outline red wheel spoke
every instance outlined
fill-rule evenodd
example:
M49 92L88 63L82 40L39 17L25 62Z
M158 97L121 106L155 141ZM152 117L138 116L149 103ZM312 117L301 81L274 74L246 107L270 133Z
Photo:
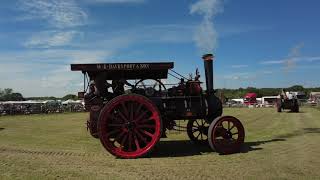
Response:
M154 125L142 124L144 125L139 125L136 127L141 128L153 128L154 130L155 126Z
M136 135L139 136L140 140L142 140L146 145L147 143L147 141L145 137L143 137L143 135L137 130L135 130Z
M128 117L128 110L125 104L125 102L122 102L121 104L122 108L124 111L126 117Z
M134 135L134 140L137 150L140 150L141 149L139 143L138 139L136 135Z
M230 131L235 127L234 124L233 125L229 130Z
M124 136L120 143L120 144L122 148L124 147L124 143L125 143L128 137L128 135L126 136Z
M149 132L145 130L142 131L142 132L150 137L154 138L153 137L154 135Z
M113 114L108 117L113 120L118 120Z
M119 115L124 122L128 122L127 118L125 117L121 111L117 111L119 112Z
M132 101L130 104L130 113L129 111L130 115L129 120L131 121L135 120L133 119L134 117L134 106Z
M134 122L138 122L146 115L147 111L145 111L141 113L134 121Z
M110 123L112 124L108 124L108 127L120 127L124 124L120 124Z
M155 119L152 117L144 119L140 121L139 120L139 124L141 124Z
M135 112L134 118L136 119L136 117L139 113L140 115L140 111L141 109L143 104L139 103L139 104Z
M116 136L114 141L117 142L121 143L118 141L122 138L121 137L127 132L123 131L117 136Z
M236 135L240 133L237 132L236 133L232 133L232 135Z
M128 134L128 150L131 151L132 151L132 134L130 131Z
M120 131L120 129L116 129L112 131L111 131L106 134L106 137L108 137L114 134L115 134Z

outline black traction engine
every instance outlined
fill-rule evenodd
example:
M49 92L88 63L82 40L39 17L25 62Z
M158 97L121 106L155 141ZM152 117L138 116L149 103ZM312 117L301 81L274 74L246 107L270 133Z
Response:
M84 75L84 91L77 94L84 99L86 108L90 113L87 126L92 136L99 139L107 151L116 156L122 158L136 158L144 156L150 152L160 139L162 137L166 137L166 130L173 130L177 128L185 128L190 139L196 144L209 144L212 149L223 154L228 154L238 152L244 141L245 133L243 125L237 118L230 116L221 116L223 111L222 104L219 98L215 97L215 92L213 86L213 54L207 54L203 56L205 72L206 86L205 92L201 86L200 76L197 69L194 77L187 78L172 70L174 66L174 62L146 63L117 63L85 64L71 64L71 71L81 71ZM178 84L168 84L162 82L168 78L168 74L178 79ZM187 127L181 127L176 124L177 120L188 120Z

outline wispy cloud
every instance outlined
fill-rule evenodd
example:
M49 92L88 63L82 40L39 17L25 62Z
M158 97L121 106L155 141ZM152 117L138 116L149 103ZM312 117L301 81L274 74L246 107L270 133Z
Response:
M262 72L261 70L262 74L272 74L273 72L274 71L266 70L262 70Z
M77 4L75 0L19 0L19 9L20 9L27 13L19 19L43 19L52 26L58 28L65 28L78 26L83 25L87 23L87 13Z
M18 51L3 53L0 56L0 76L1 86L11 88L21 92L26 96L45 96L49 95L58 96L62 96L68 93L73 93L79 90L78 84L81 82L81 77L78 73L70 71L70 63L87 63L102 62L107 58L113 55L113 51L101 50L91 51L81 50L32 50L23 52ZM10 73L10 79L7 78L8 73Z
M238 73L234 73L226 75L223 76L224 79L233 80L244 80L253 79L254 77L254 75L250 73L246 72L242 72Z
M35 33L26 41L28 42L23 43L24 46L30 48L47 48L64 46L68 45L72 42L75 37L75 36L79 34L79 32L70 30L72 31L46 31Z
M192 14L199 14L203 16L203 19L201 23L197 28L195 32L194 38L195 42L201 53L205 53L212 52L217 45L217 34L215 26L213 22L213 18L219 13L223 12L223 0L200 0L195 3L191 5L190 12Z
M306 60L305 59L305 58L300 56L300 50L304 47L304 43L300 43L291 48L288 54L287 58L276 60L271 60L263 61L259 64L267 65L271 65L282 64L283 67L282 68L283 70L288 71L293 70L291 69L295 68L297 62Z
M279 64L283 64L285 61L285 59L282 59L278 60L264 60L260 62L260 64L265 65L270 65Z
M147 0L84 0L85 2L92 3L142 3L146 1Z
M312 57L306 56L300 56L302 57L297 57L289 59L292 61L290 62L296 62L294 63L301 62L315 62L320 61L320 56L310 56ZM265 65L273 65L286 64L288 61L288 59L280 59L278 60L265 60L260 62L260 64Z
M235 68L244 68L249 67L249 65L241 64L237 65L233 65L230 67Z
M103 47L107 49L111 48L123 49L135 45L139 44L162 43L181 43L192 42L192 33L193 27L187 25L177 24L154 24L152 25L145 25L133 27L112 31L110 31L106 34L105 32L98 32L90 37L85 37L86 43L81 44L78 46L88 48Z

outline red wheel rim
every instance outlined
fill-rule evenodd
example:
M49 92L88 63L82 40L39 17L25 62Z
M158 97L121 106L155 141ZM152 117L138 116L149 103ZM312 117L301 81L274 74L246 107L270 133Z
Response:
M236 118L231 116L224 116L226 117L221 117L215 124L213 130L211 134L211 140L215 150L224 154L229 154L234 153L240 150L240 148L244 141L245 135L244 127L243 126L240 121Z
M118 157L125 158L136 158L144 155L150 151L160 138L161 134L161 121L159 113L156 107L149 100L142 96L134 95L123 95L125 96L120 96L114 99L108 104L107 104L100 117L99 129L100 131L100 139L104 147L112 154Z

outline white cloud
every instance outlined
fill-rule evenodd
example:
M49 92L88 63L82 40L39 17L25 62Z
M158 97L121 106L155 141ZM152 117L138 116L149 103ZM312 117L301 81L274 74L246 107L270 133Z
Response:
M1 86L4 87L12 88L16 91L21 92L25 97L36 96L56 96L60 97L70 93L75 93L82 88L78 86L82 81L81 73L77 72L71 72L70 67L70 63L86 63L103 62L106 58L112 56L113 52L105 50L88 51L82 50L33 50L25 52L18 51L7 53L2 53L0 56L0 76ZM7 78L9 73L11 78Z
M46 48L63 46L70 45L70 44L77 34L80 34L76 31L43 31L45 32L41 32L33 34L24 44L24 46L31 48Z
M284 59L278 60L273 60L265 61L261 62L261 64L268 65L276 64L280 64L283 65L282 69L286 71L289 71L296 67L296 63L300 61L304 61L304 58L302 57L300 57L300 51L303 47L304 45L305 44L301 43L296 45L292 48L291 48L288 54L288 57Z
M320 56L315 56L317 57L306 57L305 59L310 62L320 61Z
M288 62L295 62L293 63L304 62L309 62L309 63L313 62L320 61L320 56L310 56L312 57L306 56L302 56L298 57L290 58L290 61ZM287 65L288 61L288 59L281 59L277 60L265 60L260 62L260 64L265 65L278 65L280 64Z
M104 47L106 49L124 49L130 46L139 44L158 43L181 43L192 42L192 30L193 30L191 26L176 24L167 24L163 25L148 25L136 27L132 27L123 29L116 30L112 32L104 33L106 32L100 32L96 33L90 37L84 37L84 43L78 43L77 45L73 44L73 46L78 47L84 48L88 49L88 48L92 49Z
M85 2L92 3L141 3L147 1L145 0L85 0Z
M281 64L282 64L286 61L283 59L280 60L265 60L260 62L260 64L265 65Z
M234 80L245 80L252 79L253 77L253 75L249 73L245 72L240 73L242 72L238 73L229 74L222 77L225 79Z
M239 65L233 65L230 67L235 68L244 68L249 67L249 65L241 64Z
M78 26L86 24L87 18L87 13L73 0L19 0L20 9L26 12L26 15L20 19L41 19L45 20L54 27L59 28L65 28Z
M263 69L262 74L272 74L274 72L269 70L268 70L264 70Z

